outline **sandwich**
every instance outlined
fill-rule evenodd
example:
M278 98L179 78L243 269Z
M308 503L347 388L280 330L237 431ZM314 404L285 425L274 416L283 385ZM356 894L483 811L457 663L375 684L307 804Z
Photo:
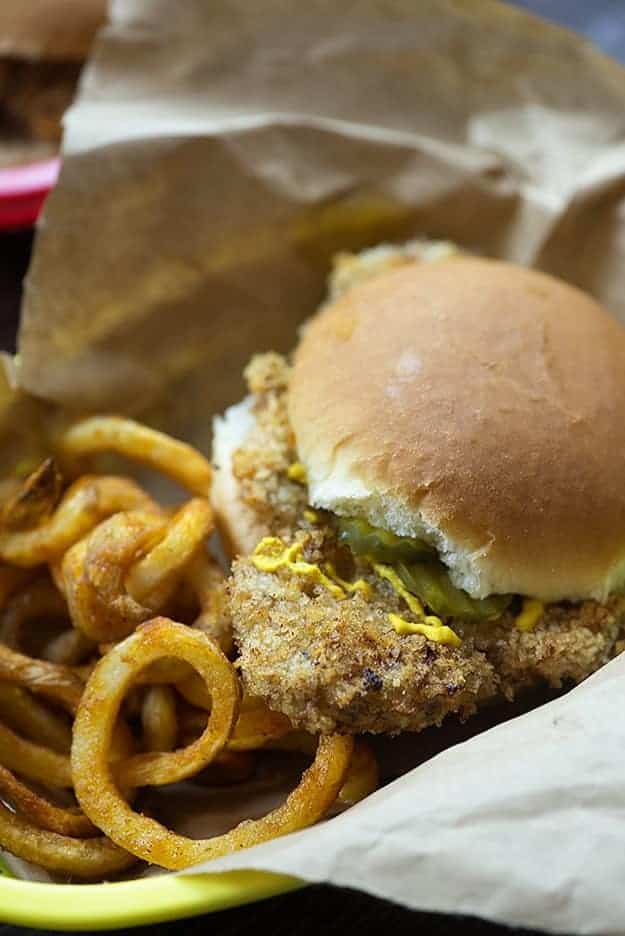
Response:
M97 28L105 21L107 0L31 0L27 3L15 3L5 0L0 7L0 139L2 147L0 165L24 162L53 155L60 143L62 131L61 122L63 114L73 100L82 67L90 49Z
M620 651L625 611L625 329L591 296L544 273L461 253L448 244L418 243L339 257L325 304L304 328L291 360L270 352L255 357L246 368L249 395L215 421L215 498L222 532L233 560L228 590L240 671L247 690L309 732L394 733L439 725L448 714L465 719L483 705L514 698L542 684L560 688L581 681Z

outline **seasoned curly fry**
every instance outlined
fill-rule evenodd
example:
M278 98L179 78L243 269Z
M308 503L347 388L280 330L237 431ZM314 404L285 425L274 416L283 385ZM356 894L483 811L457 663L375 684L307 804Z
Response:
M0 514L0 526L6 529L15 530L30 528L44 521L55 510L61 495L63 480L54 458L48 458L22 483L16 491L3 505Z
M167 784L185 779L207 766L226 744L238 712L239 696L238 680L231 665L215 645L199 632L163 618L156 618L112 649L98 664L87 683L75 721L72 756L77 796L93 794L90 778L83 775L86 760L97 753L98 758L109 746L113 722L127 691L134 683L136 673L156 660L171 656L182 659L193 667L205 681L212 700L210 716L205 730L198 740L184 749L172 752L138 754L118 766L116 773L120 783L128 787Z
M56 752L68 755L71 747L71 730L67 721L59 714L42 704L25 690L18 686L0 682L0 717L11 728L29 740L42 744Z
M150 618L168 599L185 567L197 552L212 527L212 511L207 501L196 498L185 504L168 522L163 515L137 511L118 513L104 521L85 539L78 542L67 552L62 565L64 588L74 625L94 640L107 641L122 639L140 623Z
M139 755L124 765L123 777L133 776L133 785L147 779L139 776L148 765L149 783L172 782L197 771L197 747L204 746L218 711L222 723L217 736L213 735L202 754L203 766L207 765L223 747L236 717L236 679L229 663L202 634L161 618L146 625L111 651L98 665L88 683L75 722L72 762L77 798L85 813L118 844L130 848L137 856L166 868L179 869L209 858L216 857L311 824L323 815L336 798L348 770L353 750L353 739L337 735L320 739L315 760L284 804L260 820L243 822L228 834L204 841L194 841L174 834L152 819L134 812L118 791L108 769L109 747L115 718L136 671L163 656L177 656L192 664L207 681L213 700L210 719L205 733L187 749L169 754Z
M125 578L129 567L137 556L151 547L167 529L162 515L135 511L116 514L100 524L89 537L76 543L67 553L63 562L63 572L66 596L74 626L95 641L108 641L120 639L128 635L136 625L150 618L154 611L135 600L125 589Z
M76 424L64 433L58 443L59 453L69 462L98 452L111 451L125 456L160 472L175 481L195 495L206 498L210 491L212 472L210 464L198 451L185 443L129 419L111 416L90 418Z
M67 617L67 608L64 600L52 583L45 579L38 579L13 596L9 601L5 609L0 615L0 642L14 649L19 649L22 645L22 632L28 624L36 624L38 619L61 619Z
M338 796L338 802L346 806L350 806L358 802L375 791L379 785L379 771L377 761L370 746L360 738L355 741L354 750L347 775Z
M123 477L89 475L76 480L62 494L62 479L53 459L44 463L23 482L13 480L0 491L0 846L49 870L87 879L110 877L140 859L174 870L244 848L312 824L337 802L347 806L374 790L378 779L375 758L365 743L337 735L319 739L294 731L287 717L270 710L262 699L243 696L235 667L227 658L233 647L224 573L205 547L214 525L210 503L211 466L190 446L125 418L107 417L82 420L58 439L58 456L70 478L84 458L109 450L155 469L186 488L194 496L175 511L160 507L136 483ZM215 787L244 783L254 776L262 748L304 752L313 761L285 803L261 819L244 821L227 834L198 842L173 833L152 818L133 810L132 801L142 788L188 780ZM80 807L59 805L58 791L73 788ZM180 614L185 626L155 614ZM272 762L264 757L263 772ZM264 772L253 783L264 782Z
M93 735L92 746L81 750L81 758L89 750L98 766L88 783L80 782L77 792L83 811L115 841L148 862L173 870L179 870L210 859L214 859L309 826L321 818L335 801L348 769L353 747L353 739L347 736L334 735L321 738L314 762L304 773L299 784L282 805L259 820L245 820L228 833L205 840L192 840L170 832L154 819L137 813L122 799L106 772L100 770L102 751L100 736Z
M233 751L239 751L256 750L265 746L268 742L280 737L292 731L292 725L287 717L279 713L270 710L263 700L249 695L244 695L238 720L228 743L228 748Z
M144 751L172 751L176 746L178 728L175 692L170 686L153 686L146 690L141 709L141 719Z
M343 806L353 805L376 790L379 785L379 771L377 761L371 748L362 738L356 738L354 742L354 750L345 780L336 801ZM271 749L286 751L296 751L312 757L317 743L315 737L305 732L295 731L269 739L264 746Z
M20 813L40 828L75 838L89 838L99 834L89 819L76 808L56 806L40 796L19 780L7 769L0 765L0 797L9 803Z
M196 672L188 671L184 674L181 674L175 682L176 687L178 691L188 703L198 708L209 711L211 707L211 700L205 685Z
M244 694L242 700L238 718L227 745L228 750L239 752L258 750L279 739L293 734L293 728L288 718L280 713L270 710L262 699ZM196 680L187 679L175 682L178 689L193 707L182 712L181 717L181 726L184 731L199 731L206 723L207 716L206 709L210 708L210 700L207 701L204 693L200 693ZM316 741L312 738L312 754L316 749ZM293 747L295 751L300 747Z
M68 757L22 738L0 722L0 764L13 771L30 779L51 787L62 788L68 788L72 786L72 778L70 762Z
M167 530L162 539L142 558L137 561L129 571L126 583L127 590L138 600L156 606L161 606L171 592L173 584L200 548L214 527L212 510L208 501L201 498L193 498L182 506L168 522ZM160 599L149 598L155 594L162 595Z
M77 481L68 489L52 517L34 529L25 531L14 531L0 530L0 559L19 566L30 567L56 560L71 546L83 537L105 518L123 510L141 510L158 512L158 506L138 485L128 479L114 476L93 477L89 475Z
M230 655L233 649L232 623L228 612L224 573L215 560L210 557L207 552L201 551L190 563L185 573L185 581L191 588L201 609L192 626L201 630L218 643L225 654Z
M26 688L38 695L44 696L61 705L71 713L75 712L82 694L84 683L73 668L50 662L31 658L0 645L0 680Z
M136 858L116 846L104 837L84 839L74 838L39 828L20 816L16 815L0 803L0 844L14 855L52 871L69 874L85 879L104 879L129 867L136 862Z

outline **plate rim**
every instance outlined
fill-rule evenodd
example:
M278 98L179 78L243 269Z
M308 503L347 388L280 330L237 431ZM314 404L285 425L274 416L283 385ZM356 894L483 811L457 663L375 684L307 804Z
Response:
M159 923L227 909L297 890L307 885L297 877L257 869L192 874L166 874L126 881L91 884L62 884L35 882L0 876L0 923L67 931L117 929Z

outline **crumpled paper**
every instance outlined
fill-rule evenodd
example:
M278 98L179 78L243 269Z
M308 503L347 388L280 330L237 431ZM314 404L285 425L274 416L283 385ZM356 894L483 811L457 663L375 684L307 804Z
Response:
M345 0L312 0L295 8L290 0L178 0L114 0L111 25L101 33L77 103L67 116L64 169L41 222L25 295L17 372L20 388L66 414L106 409L141 414L209 449L210 416L242 394L241 369L252 351L293 346L299 324L318 304L332 253L385 241L426 235L553 272L592 292L625 322L625 72L581 40L509 7L486 0ZM313 880L353 886L416 908L467 913L554 931L614 933L625 931L622 783L625 765L621 711L624 662L618 659L571 694L452 748L397 780L351 811L323 825L210 866L278 869Z
M321 825L206 865L211 871L249 868L288 873L312 882L325 882L360 889L415 909L480 916L508 924L565 933L622 934L625 929L625 905L622 886L625 873L625 811L623 793L625 725L617 713L625 701L625 659L617 659L563 697L446 750L336 818Z

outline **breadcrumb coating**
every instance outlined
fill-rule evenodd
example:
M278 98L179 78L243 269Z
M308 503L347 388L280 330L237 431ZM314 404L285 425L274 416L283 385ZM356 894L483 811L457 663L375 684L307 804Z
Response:
M592 601L548 605L534 628L527 633L516 628L514 607L496 621L475 623L454 619L448 622L463 640L459 648L442 645L417 634L398 636L388 619L389 611L411 618L405 603L365 560L356 559L337 543L330 515L307 510L306 487L288 478L288 468L297 458L287 414L288 363L275 353L256 357L246 370L256 422L244 444L236 453L232 466L243 500L254 511L266 534L303 543L304 560L322 566L331 561L344 579L363 577L372 587L368 597L353 592L340 601L328 589L284 568L272 573L259 571L248 557L235 561L228 589L235 638L240 654L238 663L248 692L264 697L271 707L287 715L297 727L313 732L393 733L439 725L450 712L466 719L484 702L511 699L525 690L545 683L555 687L582 680L622 648L617 642L625 623L625 596L614 596L605 605Z
M244 372L253 401L254 426L245 440L245 445L234 453L231 469L238 486L239 496L243 502L256 516L259 526L276 536L290 535L297 525L298 520L306 506L306 489L300 484L290 481L287 474L289 466L295 461L295 441L286 410L286 393L288 386L290 369L284 357L275 353L267 353L253 358Z

